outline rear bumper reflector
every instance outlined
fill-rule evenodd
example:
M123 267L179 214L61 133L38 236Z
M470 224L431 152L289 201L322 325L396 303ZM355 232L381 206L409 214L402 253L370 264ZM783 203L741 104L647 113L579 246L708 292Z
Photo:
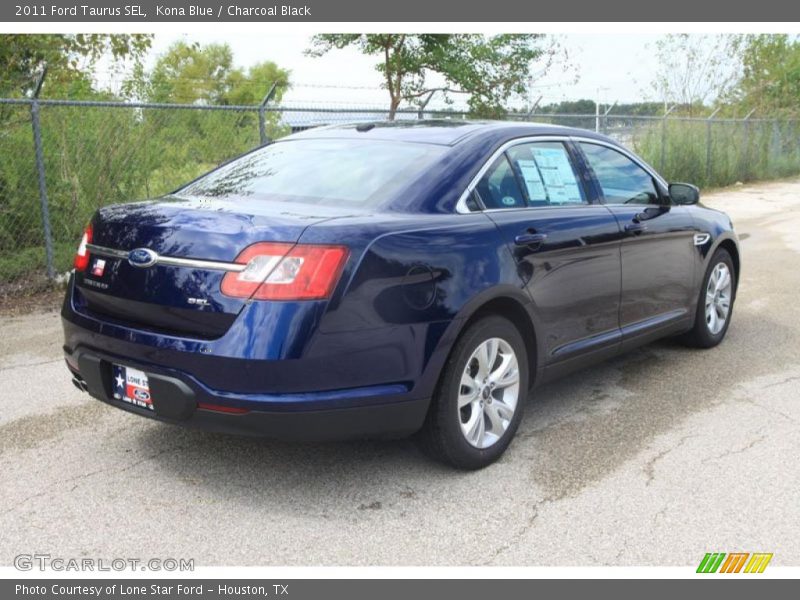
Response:
M199 409L232 414L243 414L251 412L247 409L236 407L219 405L215 404L200 402L197 406Z

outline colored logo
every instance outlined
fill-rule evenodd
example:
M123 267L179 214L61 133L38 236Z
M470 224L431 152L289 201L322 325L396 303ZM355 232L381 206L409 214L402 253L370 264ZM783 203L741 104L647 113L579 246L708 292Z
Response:
M773 553L743 553L706 553L696 570L697 573L763 573L773 556Z
M104 273L106 262L104 259L95 259L91 273L92 275L98 277L102 277Z
M128 255L128 261L132 266L140 268L146 268L155 264L158 260L158 254L150 249L144 248L136 248L138 249L131 250Z

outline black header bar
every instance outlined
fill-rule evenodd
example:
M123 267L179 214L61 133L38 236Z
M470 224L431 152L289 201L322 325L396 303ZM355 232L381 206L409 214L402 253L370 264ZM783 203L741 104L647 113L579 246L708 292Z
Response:
M222 1L218 0L141 0L127 4L109 1L71 0L12 0L0 3L0 21L5 23L36 22L124 22L138 23L159 22L304 22L312 23L361 22L465 22L477 23L498 22L635 22L640 21L663 22L773 22L784 23L800 21L800 4L783 0L761 0L757 3L734 0L722 3L716 0L672 0L668 2L648 2L640 0L573 0L569 2L544 2L512 0L493 0L489 2L467 2L456 0L403 0L399 2L381 2L374 0L306 0L302 3L291 0L275 4L261 0Z

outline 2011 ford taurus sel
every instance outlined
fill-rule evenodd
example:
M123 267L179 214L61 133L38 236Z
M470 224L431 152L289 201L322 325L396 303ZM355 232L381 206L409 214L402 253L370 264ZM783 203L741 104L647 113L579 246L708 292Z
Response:
M504 453L519 424L531 388L572 370L665 336L680 335L690 345L707 348L720 343L730 323L740 266L738 242L727 215L698 205L699 190L685 183L668 184L642 160L608 138L582 130L530 124L422 121L327 127L293 135L242 156L156 201L102 207L94 216L81 241L63 309L66 360L76 385L102 401L142 416L213 430L309 440L418 435L435 457L462 468L482 468Z

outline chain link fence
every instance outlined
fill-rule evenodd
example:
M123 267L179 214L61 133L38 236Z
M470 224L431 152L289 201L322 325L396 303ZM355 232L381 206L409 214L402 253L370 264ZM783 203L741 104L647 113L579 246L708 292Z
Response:
M340 123L383 120L389 116L385 109L295 106L210 106L29 99L0 99L0 296L34 291L70 269L77 242L90 216L99 206L159 196L226 161L269 140L309 128ZM634 149L670 180L690 181L706 187L800 174L800 127L797 122L762 119L743 120L605 115L559 115L510 113L506 118L598 130ZM395 119L464 118L470 116L450 110L432 111L402 110Z

